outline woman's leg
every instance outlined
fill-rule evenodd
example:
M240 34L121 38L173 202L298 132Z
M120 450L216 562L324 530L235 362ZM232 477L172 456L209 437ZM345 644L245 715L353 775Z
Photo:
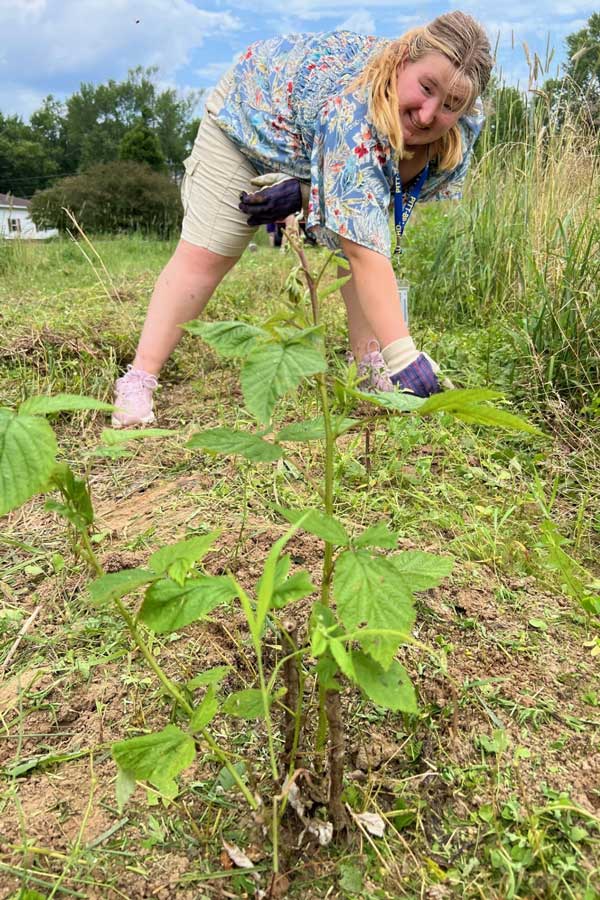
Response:
M173 255L159 276L152 295L133 365L137 369L153 375L158 375L162 367L171 354L183 335L181 325L200 315L214 291L227 272L235 265L239 257L227 257L195 245L181 239Z
M378 345L374 333L363 312L359 302L352 277L341 289L342 296L346 307L350 343L353 355L357 361L363 358L374 344ZM340 278L349 275L348 271L342 267L338 267L337 277Z

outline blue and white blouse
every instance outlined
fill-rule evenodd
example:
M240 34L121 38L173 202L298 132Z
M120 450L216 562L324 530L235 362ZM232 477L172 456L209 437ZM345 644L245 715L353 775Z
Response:
M231 87L214 120L261 172L281 171L311 183L307 225L320 243L337 250L340 236L390 257L389 213L395 177L391 146L385 137L377 134L369 119L366 89L346 90L373 55L381 51L388 41L343 31L320 34L294 34L254 43L244 52L234 67ZM432 163L419 200L459 199L475 142L483 123L482 114L459 119L463 150L462 162L452 171L439 171Z

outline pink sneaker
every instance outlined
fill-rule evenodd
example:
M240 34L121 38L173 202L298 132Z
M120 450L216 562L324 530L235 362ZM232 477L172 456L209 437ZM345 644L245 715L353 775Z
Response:
M379 346L376 341L371 341L372 346L367 353L360 360L357 367L357 374L360 382L359 387L367 392L372 390L390 392L394 390L394 386L390 378L390 372L381 353ZM347 358L349 364L354 362L353 354L349 351Z
M125 374L116 381L114 405L118 408L113 414L111 421L112 427L116 429L136 425L149 425L155 421L152 394L159 384L157 377L142 370L129 365Z

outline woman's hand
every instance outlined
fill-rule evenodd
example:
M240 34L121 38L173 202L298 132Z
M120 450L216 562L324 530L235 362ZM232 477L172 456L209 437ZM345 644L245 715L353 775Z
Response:
M255 226L281 221L289 216L302 210L303 200L300 180L279 173L269 173L252 179L251 184L260 188L255 193L242 192L240 198L239 209L248 216L248 225Z

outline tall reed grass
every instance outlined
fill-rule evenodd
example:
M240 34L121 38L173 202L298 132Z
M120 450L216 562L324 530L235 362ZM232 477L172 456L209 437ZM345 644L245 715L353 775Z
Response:
M436 250L432 266L418 263L419 252L410 254L417 282L416 312L431 319L432 315L448 324L469 322L487 326L495 322L512 334L514 376L544 397L554 394L578 409L590 408L600 389L600 310L598 287L600 272L600 223L599 219L600 177L599 136L590 129L586 112L572 103L557 110L540 90L526 102L513 90L513 104L504 110L503 134L516 135L513 140L497 143L495 130L488 125L480 137L478 161L472 169L463 200L443 215L425 209L421 221L424 226L413 250L427 238L427 219L433 228Z

